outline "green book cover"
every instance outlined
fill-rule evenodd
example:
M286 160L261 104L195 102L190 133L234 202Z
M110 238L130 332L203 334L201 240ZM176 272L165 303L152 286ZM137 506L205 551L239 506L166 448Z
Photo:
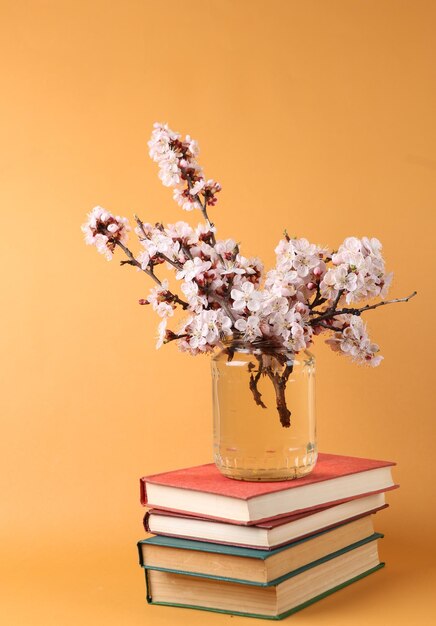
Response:
M201 610L247 617L274 620L280 620L285 618L294 613L295 613L328 596L384 567L385 563L379 563L378 565L330 589L291 609L283 613L276 616L269 616L260 614L231 611L220 609L175 603L159 602L154 602L150 594L150 587L148 579L147 570L145 570L145 574L147 587L147 602L151 604Z
M383 537L381 533L374 533L366 538L305 565L269 582L262 582L250 581L226 577L222 576L210 575L154 566L146 566L142 561L142 556L141 545L144 543L150 543L156 545L175 547L186 549L203 550L212 553L219 553L238 556L247 556L264 560L270 555L284 550L280 548L273 551L261 551L256 549L244 548L219 544L213 544L182 539L159 536L137 542L140 555L140 563L143 568L169 572L203 578L207 578L255 586L264 587L274 586L309 569L321 564L368 543Z

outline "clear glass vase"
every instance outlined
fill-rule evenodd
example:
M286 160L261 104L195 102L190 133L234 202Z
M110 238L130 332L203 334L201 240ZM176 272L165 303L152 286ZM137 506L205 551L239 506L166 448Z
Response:
M293 479L305 476L315 467L317 457L315 409L315 357L307 350L296 355L263 343L256 345L238 342L230 344L212 358L214 433L214 461L220 472L229 478L252 481L272 481Z

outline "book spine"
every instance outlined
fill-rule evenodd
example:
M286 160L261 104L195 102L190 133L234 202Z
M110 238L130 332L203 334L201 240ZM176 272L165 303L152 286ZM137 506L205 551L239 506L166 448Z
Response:
M148 604L153 604L152 596L151 591L151 584L149 578L148 571L144 569L145 573L146 591L146 599Z
M143 521L143 525L146 532L149 533L151 532L149 524L150 515L150 511L147 511L144 516Z
M140 501L143 506L146 506L148 502L147 495L146 485L146 481L145 478L141 478L140 481Z
M142 545L142 541L139 541L137 544L138 554L139 560L139 564L142 568L143 567L145 566L143 556Z

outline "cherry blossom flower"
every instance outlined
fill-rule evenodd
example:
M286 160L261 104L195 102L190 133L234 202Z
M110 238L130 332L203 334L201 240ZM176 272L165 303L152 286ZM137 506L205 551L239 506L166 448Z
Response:
M293 261L293 266L299 277L304 277L308 276L309 272L319 264L319 256L317 246L309 243L307 239L300 239L294 240L294 245L295 255Z
M160 169L159 173L159 177L165 186L174 186L180 183L181 179L181 171L179 165L179 158L174 149L174 144L181 136L169 129L168 124L162 124L156 123L150 140L148 143L150 156L154 161L158 163Z
M210 269L211 265L211 261L204 261L199 257L195 257L194 259L186 261L181 269L177 272L176 277L178 280L183 279L186 281L190 281L200 276L205 272Z
M324 276L320 284L320 293L326 300L330 300L334 301L338 293L336 274L334 269L329 269Z
M359 285L359 275L353 271L349 271L347 267L341 264L336 270L333 270L333 274L335 283L335 286L338 291L341 290L348 292L347 296L356 290Z
M220 185L212 179L205 180L202 169L197 160L199 150L197 142L187 135L183 141L180 134L173 131L165 124L155 123L151 139L148 143L150 157L159 165L159 176L164 186L173 187L173 198L184 210L189 211L199 209L204 212L207 206L214 206L217 200L216 195L221 189Z
M230 261L235 259L238 253L238 247L236 242L232 239L225 240L221 240L216 242L215 246L215 250L217 254L221 256L224 261Z
M231 289L231 297L233 301L232 308L236 311L243 311L247 308L251 312L257 312L260 308L262 295L251 282L248 281L243 283L240 289Z
M159 349L164 343L166 336L167 319L165 318L159 323L158 327L158 331L156 345L156 349Z
M376 356L379 351L379 346L371 342L367 333L366 326L361 318L351 315L342 315L337 317L337 322L343 326L343 331L334 333L333 337L326 340L326 342L333 350L350 356L352 360L360 364L366 364L374 367L380 364L383 356Z
M201 208L199 204L197 199L193 198L190 193L189 189L181 189L177 188L173 190L173 198L182 209L187 211L191 211Z
M160 285L152 289L151 290L147 298L147 302L150 304L160 317L169 317L173 315L176 307L175 303L173 301L172 295L169 290L169 285L167 280L164 280Z
M204 309L208 307L208 301L206 296L199 294L199 288L197 283L193 281L189 281L181 283L181 290L186 298L188 302L190 310L197 313Z
M265 300L262 304L262 316L269 316L270 321L274 322L275 319L279 319L287 313L289 309L289 302L287 298L282 296L278 296L271 294L266 290L263 292Z
M103 254L108 260L112 259L115 248L118 242L124 245L128 240L128 234L130 227L127 218L116 216L113 215L100 206L95 206L88 215L87 221L83 224L81 228L85 235L85 242L89 245L95 245L99 253Z
M238 331L242 333L245 341L252 342L257 338L262 337L262 333L260 327L261 321L259 316L255 315L251 315L247 318L239 318L235 323L235 327Z
M179 346L184 350L189 351L194 354L201 352L209 352L219 343L221 336L230 334L231 321L221 310L204 310L195 315L190 317L187 324L182 329L182 334L187 335L187 337L179 342Z

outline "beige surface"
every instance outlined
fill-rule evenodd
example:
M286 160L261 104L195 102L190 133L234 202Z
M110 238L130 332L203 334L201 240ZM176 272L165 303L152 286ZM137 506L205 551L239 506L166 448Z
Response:
M373 339L381 344L385 360L378 370L359 369L317 344L319 440L324 451L398 460L395 476L402 488L387 495L392 507L377 516L376 528L387 533L381 548L388 568L292 618L295 624L408 624L428 621L434 613L434 462L435 420L431 399L434 359L432 295L436 167L434 2L415 1L259 1L127 2L48 0L0 1L1 32L0 175L2 298L1 350L1 466L2 624L39 626L233 623L239 618L146 607L143 576L137 565L135 541L142 537L138 476L211 460L210 380L207 359L193 359L176 353L174 346L154 352L155 316L135 302L147 293L147 282L134 271L109 263L83 244L79 227L87 210L99 203L120 214L140 213L144 220L198 219L179 210L157 179L157 167L148 160L146 144L153 120L162 120L199 140L206 174L222 182L223 191L214 214L221 235L242 240L243 250L271 262L275 245L285 226L290 233L335 246L347 235L375 235L383 241L388 266L395 271L393 297L420 291L414 302L367 314Z

